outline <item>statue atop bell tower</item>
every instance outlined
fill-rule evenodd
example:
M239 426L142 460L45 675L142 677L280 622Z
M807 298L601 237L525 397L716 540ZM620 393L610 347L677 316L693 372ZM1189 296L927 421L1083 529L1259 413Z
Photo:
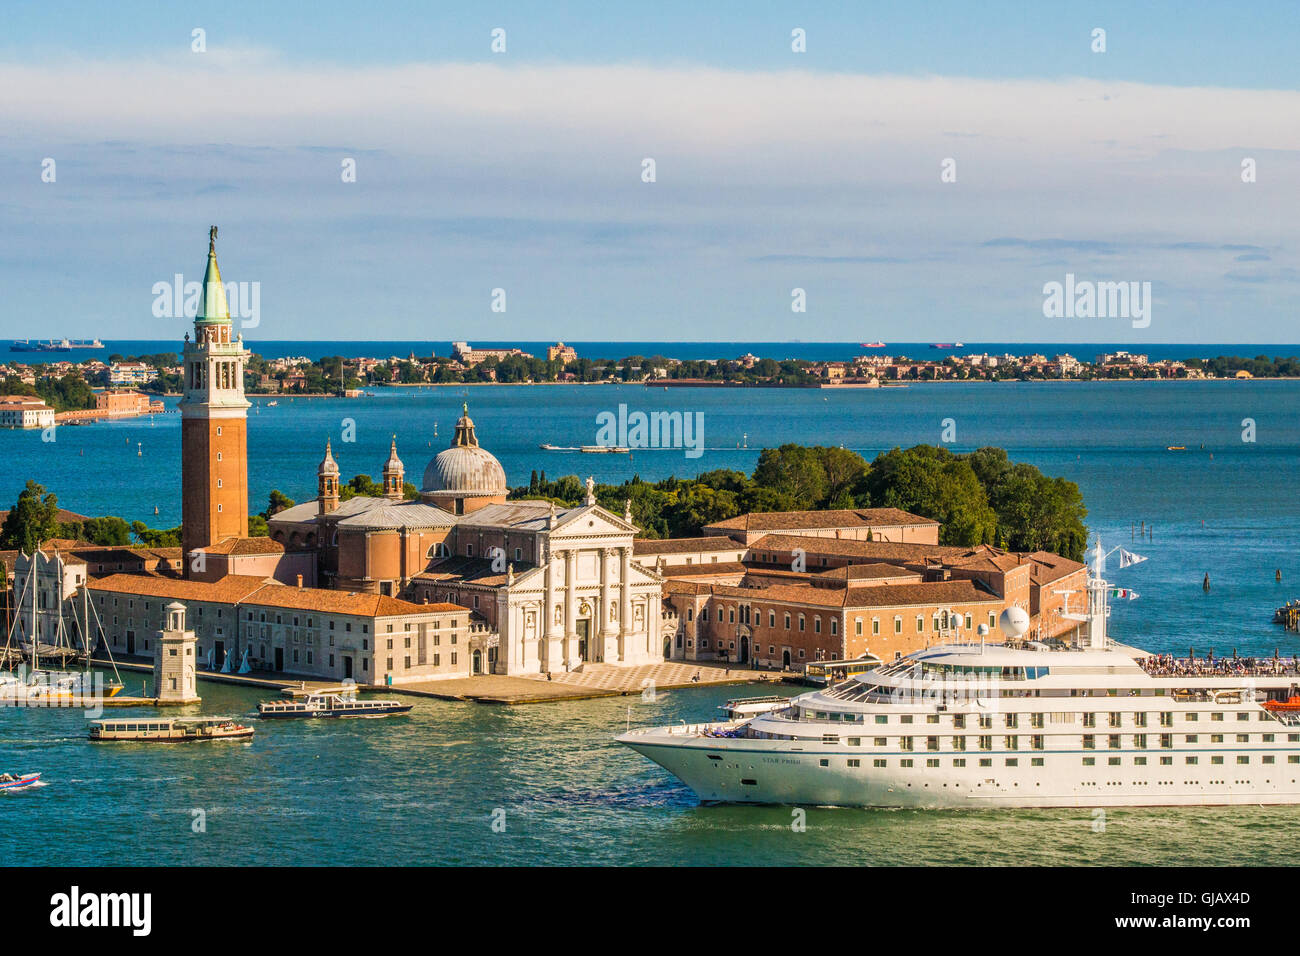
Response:
M195 564L192 554L230 537L248 537L246 435L246 411L250 404L244 397L243 376L247 355L240 336L232 338L232 323L215 251L217 226L210 227L208 257L193 341L187 337L182 356L183 396L179 406L182 416L182 543L187 577Z

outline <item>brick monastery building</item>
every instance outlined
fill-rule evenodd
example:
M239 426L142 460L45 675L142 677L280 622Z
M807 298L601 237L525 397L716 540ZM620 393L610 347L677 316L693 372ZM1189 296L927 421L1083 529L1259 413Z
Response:
M14 573L14 602L33 600L45 615L63 611L75 633L88 632L117 654L149 655L160 634L166 604L181 601L197 637L199 660L377 686L485 673L537 675L594 664L639 665L670 659L717 661L798 670L811 661L868 657L891 659L934 643L999 639L998 614L1012 604L1029 611L1035 638L1048 639L1077 626L1062 615L1067 591L1081 592L1086 568L1057 555L939 545L939 522L891 508L747 514L708 526L697 539L640 539L627 506L621 516L597 505L591 478L583 504L564 508L545 501L509 500L505 470L480 441L465 408L449 445L425 466L417 500L404 500L405 471L394 436L382 473L382 496L340 498L340 467L328 440L317 473L317 496L269 518L270 537L248 538L245 348L233 331L217 262L212 228L202 305L183 353L185 389L182 400L183 548L97 547L78 542L49 542L38 555L0 555Z

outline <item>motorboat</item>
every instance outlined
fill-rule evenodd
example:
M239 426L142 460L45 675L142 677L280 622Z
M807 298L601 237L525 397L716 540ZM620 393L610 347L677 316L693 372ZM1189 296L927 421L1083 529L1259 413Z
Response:
M0 791L17 791L36 784L39 780L41 773L0 773Z

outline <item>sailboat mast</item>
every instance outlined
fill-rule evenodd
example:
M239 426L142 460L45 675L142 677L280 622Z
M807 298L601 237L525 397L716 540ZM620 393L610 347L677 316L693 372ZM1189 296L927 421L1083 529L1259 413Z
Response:
M36 592L39 586L38 569L37 559L40 553L40 545L39 540L32 556L31 572L32 590L31 604L32 614L32 646L33 672L39 670L39 639L37 617L37 609Z

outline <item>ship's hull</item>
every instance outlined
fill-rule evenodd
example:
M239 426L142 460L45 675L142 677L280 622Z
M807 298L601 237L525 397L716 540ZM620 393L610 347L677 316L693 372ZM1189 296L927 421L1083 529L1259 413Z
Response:
M0 782L0 790L19 790L33 785L37 783L41 775L40 773L21 775L18 779L4 782Z
M324 709L292 711L281 710L261 711L258 715L263 719L300 719L333 718L337 719L350 718L380 717L409 712L414 706L407 704L395 704L382 707L373 707L362 710L346 709Z
M870 750L853 752L802 741L803 750L771 746L778 741L702 737L670 732L673 728L621 734L618 740L672 773L707 803L761 804L928 809L987 808L1070 808L1300 804L1300 767L1289 765L1278 750L1278 763L1266 765L1256 759L1248 766L1210 765L1205 757L1198 766L1187 766L1180 751L1177 763L1161 766L1157 749L1146 752L1148 766L1134 767L1131 752L1122 753L1123 766L1109 767L1107 750L1096 752L1097 766L1082 767L1079 753L1016 752L1017 767L1006 767L1007 753L986 757L977 751L962 756L968 766L955 768L951 754L932 759L922 750L903 758L890 752L884 768L877 768ZM912 759L914 767L901 768L901 759ZM980 759L991 759L993 766L979 767ZM1044 760L1042 766L1030 765L1035 758ZM927 766L928 760L937 759L939 766Z

